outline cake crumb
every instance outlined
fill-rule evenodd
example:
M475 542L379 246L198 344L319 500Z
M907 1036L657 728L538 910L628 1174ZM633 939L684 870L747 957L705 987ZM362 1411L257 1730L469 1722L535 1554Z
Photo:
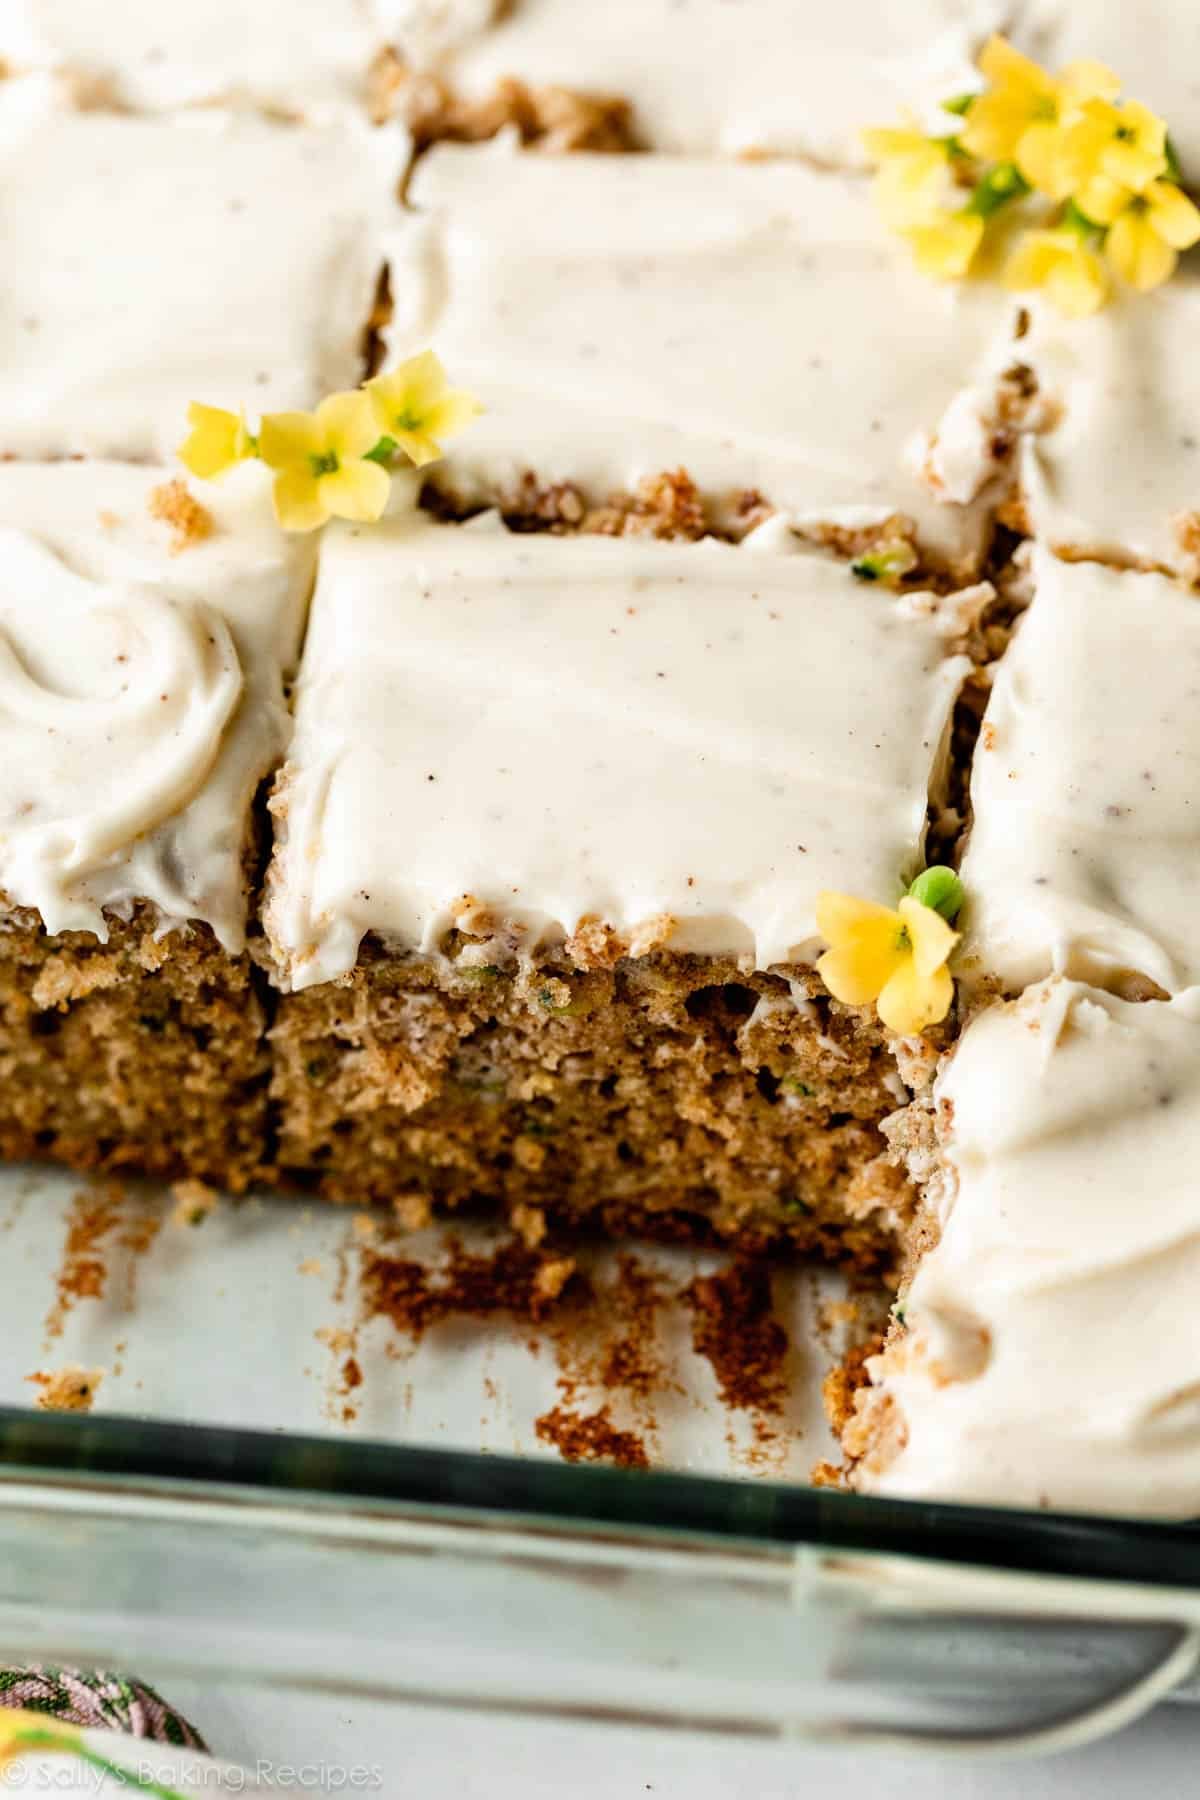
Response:
M323 1266L319 1258L309 1257L303 1259L297 1266L297 1272L304 1276L320 1276L323 1271Z
M509 1241L487 1255L468 1252L457 1238L448 1238L446 1266L432 1269L415 1260L364 1250L360 1283L364 1319L386 1316L397 1330L418 1341L431 1326L450 1318L484 1319L503 1314L536 1324L544 1320L577 1276L575 1258L527 1249L520 1241Z
M171 553L178 554L210 537L215 529L211 513L191 494L183 480L173 479L152 489L147 499L151 517L168 525L172 530Z
M359 1212L352 1215L352 1229L356 1238L361 1242L372 1242L378 1234L379 1223L376 1218L366 1212Z
M592 1414L580 1415L561 1405L536 1418L535 1429L538 1439L554 1447L566 1462L610 1462L621 1468L647 1469L651 1466L642 1440L636 1433L618 1428L613 1422L610 1409L606 1404Z
M220 1202L219 1194L203 1181L193 1178L186 1178L174 1182L169 1189L175 1204L170 1215L171 1223L178 1226L196 1227L216 1210Z
M626 953L626 945L612 927L595 918L586 918L581 920L574 933L566 939L565 947L568 955L577 966L584 969L604 969L613 967Z
M428 1228L432 1220L432 1203L427 1195L417 1192L394 1197L392 1208L396 1220L406 1232L417 1232ZM354 1229L361 1241L369 1241L368 1234L356 1223ZM355 1219L366 1217L360 1214Z
M91 1411L98 1390L106 1371L101 1367L87 1368L74 1364L69 1364L56 1371L38 1371L25 1378L40 1389L35 1402L39 1409L48 1411L86 1413Z
M512 1208L509 1217L510 1224L528 1250L536 1250L546 1236L547 1224L544 1211L540 1208L521 1203Z
M355 1350L355 1334L346 1328L325 1326L317 1329L313 1336L336 1356L348 1355Z
M732 1408L778 1414L787 1395L785 1365L789 1348L788 1333L774 1316L770 1271L765 1262L741 1257L713 1276L695 1278L683 1291L682 1298L692 1311L693 1351L710 1362L723 1404Z
M634 957L642 957L665 946L677 928L678 921L673 915L664 912L646 919L634 927L629 944L629 954Z

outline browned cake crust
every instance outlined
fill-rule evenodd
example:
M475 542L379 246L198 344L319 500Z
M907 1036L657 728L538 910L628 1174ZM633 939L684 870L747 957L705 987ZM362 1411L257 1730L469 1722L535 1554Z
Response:
M898 1104L896 1066L875 1018L832 1001L809 970L791 970L801 1007L782 975L745 974L733 960L655 953L582 962L565 946L523 964L472 966L461 939L436 958L398 952L369 937L351 977L282 997L271 1033L279 1173L340 1202L393 1202L410 1216L486 1198L527 1226L530 1212L615 1234L734 1241L747 1247L779 1242L874 1268L891 1258L895 1230L911 1205L906 1180L888 1160L879 1122Z
M127 921L109 913L106 945L84 930L47 936L35 912L8 909L0 919L0 1159L50 1159L82 1170L127 1169L164 1177L191 1175L239 1192L261 1177L268 1154L267 1073L264 1016L249 958L226 955L208 928L199 924L156 937L157 913L139 901Z
M523 144L552 153L579 151L621 153L638 149L629 102L620 96L588 92L551 85L533 87L512 76L498 81L487 95L469 100L435 75L412 72L395 53L387 49L377 58L368 78L368 106L377 124L398 116L407 127L418 150L440 141L472 143L490 139L506 128L516 128Z

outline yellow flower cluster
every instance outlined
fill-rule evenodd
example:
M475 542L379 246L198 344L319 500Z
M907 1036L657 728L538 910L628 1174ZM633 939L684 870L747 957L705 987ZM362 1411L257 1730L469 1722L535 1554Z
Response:
M954 871L943 866L933 866L917 877L895 908L830 891L821 892L816 903L816 925L829 947L815 965L829 992L845 1004L859 1006L874 1002L881 1021L891 1030L908 1037L945 1018L953 1001L954 980L946 964L961 935L950 927L964 900L963 886Z
M379 520L388 501L392 467L401 459L420 468L442 456L442 440L457 432L482 410L470 394L450 388L444 369L433 351L423 352L354 391L332 394L311 413L291 412L264 415L257 434L250 432L244 415L194 402L189 408L190 433L177 453L191 473L202 480L216 479L241 462L258 459L274 472L273 497L276 516L284 530L304 532L319 528L333 516L364 523Z
M1095 311L1107 301L1111 274L1140 292L1157 287L1174 273L1179 253L1200 241L1200 212L1179 184L1179 172L1164 121L1135 100L1121 98L1119 77L1100 63L1079 60L1053 76L999 37L992 37L978 58L984 88L946 103L947 131L928 135L915 124L864 132L864 144L876 168L875 193L884 221L907 240L920 272L941 279L962 279L971 269L993 219L1011 202L1020 201L1020 232L1004 266L1005 280L1013 289L1043 288L1060 311L1075 318Z

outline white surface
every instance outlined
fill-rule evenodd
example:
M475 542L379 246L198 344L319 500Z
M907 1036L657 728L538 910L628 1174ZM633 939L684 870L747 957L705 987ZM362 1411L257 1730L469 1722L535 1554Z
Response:
M450 1318L416 1345L385 1316L370 1316L362 1263L377 1250L432 1266L445 1251L440 1231L405 1235L400 1241L365 1236L346 1209L295 1200L226 1202L196 1226L173 1217L170 1200L133 1186L107 1204L66 1173L0 1170L0 1256L9 1279L0 1323L0 1402L29 1407L38 1391L30 1378L72 1366L104 1371L94 1411L297 1433L334 1433L476 1451L553 1456L535 1434L535 1418L561 1402L560 1374L574 1381L571 1411L589 1412L610 1401L617 1426L637 1432L653 1464L716 1474L760 1473L805 1480L812 1463L833 1453L818 1388L837 1351L816 1329L818 1304L839 1291L834 1277L784 1270L776 1278L776 1309L793 1336L792 1396L764 1446L755 1436L756 1415L722 1405L710 1364L690 1351L691 1315L681 1303L663 1304L656 1317L653 1390L647 1401L598 1385L593 1375L609 1348L642 1325L622 1312L614 1253L596 1252L584 1261L598 1295L572 1327L591 1348L584 1359L527 1320ZM725 1258L638 1248L639 1265L657 1269L675 1289ZM99 1293L76 1300L61 1297L60 1278L79 1268L81 1253L99 1272ZM498 1240L476 1230L469 1248L486 1252ZM346 1379L351 1357L362 1379Z
M390 1800L422 1800L451 1793L459 1800L642 1800L796 1800L823 1792L882 1800L1076 1800L1194 1800L1200 1744L1200 1707L1165 1706L1114 1739L1055 1759L1016 1764L879 1754L591 1726L548 1724L418 1708L217 1690L173 1681L168 1696L207 1737L213 1749L253 1767L256 1758L321 1760L331 1769L356 1762L381 1763L390 1775L381 1792Z

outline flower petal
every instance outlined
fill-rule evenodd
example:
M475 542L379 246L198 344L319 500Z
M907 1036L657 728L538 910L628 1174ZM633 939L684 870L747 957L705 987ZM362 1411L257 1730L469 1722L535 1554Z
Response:
M1076 206L1088 219L1101 226L1111 225L1128 207L1132 196L1130 190L1123 184L1113 180L1102 172L1079 184L1074 196Z
M935 279L948 280L959 279L966 275L984 235L985 221L977 215L949 214L934 223L917 226L906 232L918 271Z
M416 467L423 467L440 459L443 453L441 445L426 432L401 429L392 424L392 434L398 447Z
M315 419L321 438L321 450L335 453L341 461L349 461L364 456L379 439L378 421L370 399L362 390L335 392L322 400L316 410Z
M297 466L308 471L310 458L324 451L323 435L313 415L301 411L264 415L259 434L260 457L270 468L285 469Z
M899 912L911 942L915 967L922 977L928 977L945 964L960 936L937 911L907 896L899 902Z
M1036 63L1018 51L1002 36L993 33L978 56L978 68L990 85L999 88L1010 88L1034 98L1051 93L1054 85L1051 76Z
M858 1006L866 1005L876 1000L880 992L894 973L902 958L899 952L885 962L868 960L861 953L844 950L829 950L817 960L816 969L831 995L844 1004Z
M1032 122L1032 105L1021 97L1015 97L1007 91L982 94L973 104L966 118L959 140L965 149L982 160L990 162L1012 161L1019 140Z
M900 915L891 909L847 895L824 892L817 897L816 926L831 948L818 961L817 968L831 993L846 1004L861 1005L873 1000L899 964L911 954L902 936Z
M1007 286L1018 291L1043 286L1067 248L1065 242L1066 234L1058 231L1033 229L1023 233L1005 266L1004 275Z
M1103 173L1113 180L1122 184L1132 191L1140 193L1152 182L1166 172L1166 152L1161 145L1156 149L1133 142L1115 141L1106 146L1102 159Z
M909 958L893 975L878 996L877 1009L882 1024L904 1037L918 1034L928 1026L945 1018L953 1001L955 983L944 965L925 978L917 970L914 959Z
M248 438L243 418L238 413L193 402L188 409L188 420L192 430L176 452L180 459L193 475L201 479L215 479L248 455Z
M430 436L440 440L454 435L481 414L483 409L479 402L466 390L448 390L430 411L425 425Z
M919 128L909 127L869 128L860 132L860 140L869 158L878 164L922 154L931 142Z
M1075 185L1075 170L1069 135L1058 123L1039 122L1028 127L1022 134L1016 147L1015 160L1021 173L1031 186L1055 200L1063 200L1070 195Z
M1103 265L1096 253L1080 245L1072 256L1061 258L1047 279L1046 289L1058 311L1069 319L1089 316L1102 308L1108 296L1109 286Z
M1188 249L1200 240L1200 209L1174 184L1155 180L1146 190L1149 218L1156 234L1177 251Z
M327 514L358 522L372 523L380 518L387 504L390 488L390 476L379 464L360 460L346 463L336 471L321 476L318 481L320 500Z
M383 427L394 436L398 420L407 421L410 429L417 422L423 421L425 415L439 400L447 389L447 378L439 359L433 351L427 350L402 362L393 370L377 376L367 383L367 389Z
M1155 230L1148 213L1140 208L1130 208L1116 220L1109 231L1105 245L1108 259L1120 277L1138 291L1149 291L1169 279L1177 263L1177 253Z
M1115 100L1120 93L1121 79L1106 65L1091 59L1079 59L1065 66L1059 73L1056 84L1061 108L1067 111L1079 108L1089 99Z
M320 490L320 479L313 475L310 468L292 467L278 474L273 484L273 500L276 519L284 531L307 532L322 526L331 514Z

